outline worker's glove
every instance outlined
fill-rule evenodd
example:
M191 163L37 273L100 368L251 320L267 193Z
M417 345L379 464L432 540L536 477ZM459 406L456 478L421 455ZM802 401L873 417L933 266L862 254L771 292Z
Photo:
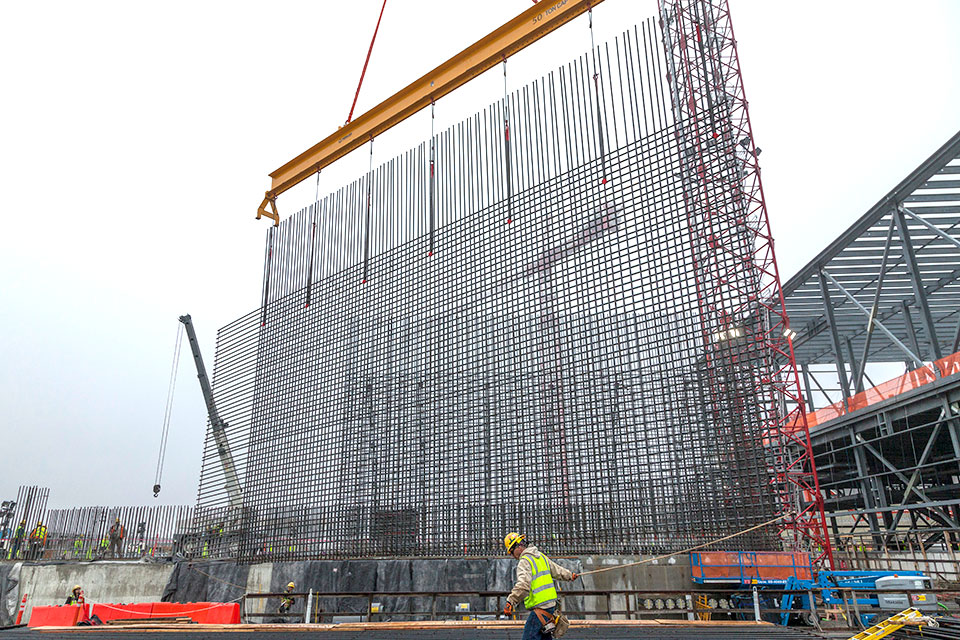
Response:
M510 616L513 615L514 611L514 605L510 602L508 601L505 605L503 611L504 615Z

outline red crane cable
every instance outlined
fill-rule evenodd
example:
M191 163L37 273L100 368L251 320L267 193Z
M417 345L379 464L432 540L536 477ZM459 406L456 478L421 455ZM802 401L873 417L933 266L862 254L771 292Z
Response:
M347 124L351 122L353 114L362 84L372 51L373 46L375 41L387 0L384 0L381 10L366 58L352 105L346 122Z

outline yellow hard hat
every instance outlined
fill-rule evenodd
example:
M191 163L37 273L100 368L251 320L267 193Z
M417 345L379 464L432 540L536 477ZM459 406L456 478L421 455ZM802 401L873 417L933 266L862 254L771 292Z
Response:
M287 584L287 588L295 588L295 583L291 581Z
M506 535L504 539L504 543L508 553L511 553L513 548L519 543L523 542L526 537L515 532L511 532Z

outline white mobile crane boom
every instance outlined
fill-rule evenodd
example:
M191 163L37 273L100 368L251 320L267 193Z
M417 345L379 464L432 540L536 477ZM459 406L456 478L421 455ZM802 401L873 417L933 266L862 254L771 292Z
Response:
M216 407L211 386L209 382L190 315L179 316L179 321L184 325L194 359L201 388L206 405L212 433L214 438L225 479L225 485L229 499L230 507L237 508L242 507L242 493L232 455L225 430L227 425L221 419Z

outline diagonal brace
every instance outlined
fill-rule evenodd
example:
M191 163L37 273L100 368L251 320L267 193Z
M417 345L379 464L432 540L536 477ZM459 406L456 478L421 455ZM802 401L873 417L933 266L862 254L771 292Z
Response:
M915 469L911 475L900 501L902 505L905 504L916 482L920 476L922 466L926 463L927 459L932 451L934 443L939 435L943 422L938 422L935 426L930 435ZM892 523L887 530L888 534L892 533L896 528L900 521L905 510L901 510L895 517ZM941 419L944 417L941 412Z
M932 224L914 212L904 206L900 205L899 210L925 226L932 231L957 247L960 248L960 241Z
M831 275L827 271L822 270L823 275L835 286L839 289L841 293L857 307L863 314L872 319L873 324L883 332L892 342L915 362L922 362L924 361L915 354L877 319L871 316L870 312Z
M902 481L908 485L910 490L927 503L933 502L924 492L915 486L910 486L909 480L896 466L891 463L878 451L864 440L862 436L858 434L855 437L863 447ZM928 506L927 507L939 515L954 528L960 528L960 525L941 509Z

